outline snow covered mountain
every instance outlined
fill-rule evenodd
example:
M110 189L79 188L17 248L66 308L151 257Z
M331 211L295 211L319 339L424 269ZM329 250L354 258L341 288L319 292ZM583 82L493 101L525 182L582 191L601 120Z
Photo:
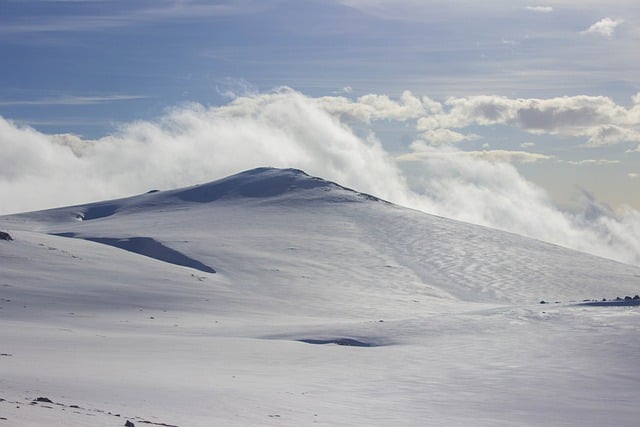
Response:
M155 191L124 199L1 217L0 228L14 239L0 243L0 425L122 425L126 422L183 426L239 425L446 425L503 426L636 425L640 376L635 370L639 345L640 312L635 300L584 305L582 300L633 296L640 291L640 269L516 235L409 210L292 169L259 168L207 184L170 191Z

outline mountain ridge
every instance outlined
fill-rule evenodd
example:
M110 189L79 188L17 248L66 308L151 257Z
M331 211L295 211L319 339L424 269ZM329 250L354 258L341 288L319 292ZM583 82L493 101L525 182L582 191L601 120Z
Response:
M151 190L141 194L120 198L15 214L5 215L5 217L24 217L48 219L89 221L108 217L116 214L135 211L161 209L171 206L175 208L179 205L193 203L205 203L245 200L271 200L278 199L292 201L303 192L305 202L319 199L325 202L344 202L373 201L389 203L374 196L354 190L331 181L310 175L300 169L288 168L259 167L241 172L202 184L166 190Z
M337 245L332 251L366 264L367 258L357 257L357 251L389 259L385 264L395 265L410 278L411 287L416 293L426 284L436 293L466 300L489 302L612 297L602 289L613 286L619 292L638 292L629 285L637 281L626 272L640 271L634 267L515 234L436 216L389 203L308 174L298 169L265 168L250 170L204 184L172 190L153 192L127 198L2 217L2 224L19 229L35 229L54 235L72 237L111 246L162 261L192 268L207 273L237 274L238 260L242 259L258 268L268 269L286 258L291 265L298 263L286 247L297 248L308 246L325 259L317 262L329 269L344 262L325 255L322 243L347 238L341 248ZM392 282L399 279L386 267L376 273ZM540 287L538 296L532 297L528 282ZM320 285L328 275L322 272L315 281ZM252 254L257 250L266 251L255 259ZM605 285L610 280L616 280L616 285ZM370 277L376 284L380 278Z

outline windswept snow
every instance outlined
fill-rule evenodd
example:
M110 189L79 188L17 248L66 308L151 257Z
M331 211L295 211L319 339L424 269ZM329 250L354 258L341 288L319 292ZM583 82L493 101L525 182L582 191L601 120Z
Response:
M235 425L382 425L567 426L636 425L640 377L635 366L640 349L638 305L577 305L584 300L621 297L640 293L640 269L515 235L401 208L294 169L259 168L208 184L86 205L0 217L0 229L9 232L14 241L0 241L0 425L124 425L125 421L186 426ZM53 401L32 403L40 395Z

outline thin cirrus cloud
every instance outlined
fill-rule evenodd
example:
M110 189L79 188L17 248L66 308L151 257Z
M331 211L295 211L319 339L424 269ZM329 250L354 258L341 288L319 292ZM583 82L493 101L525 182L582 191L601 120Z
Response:
M206 107L199 104L183 105L152 121L139 121L123 124L117 132L96 140L86 140L74 135L48 135L0 118L0 192L3 196L2 214L125 196L157 188L166 189L204 182L257 166L295 167L402 205L440 215L503 229L620 261L640 264L640 213L630 208L614 214L604 208L593 209L597 202L585 197L585 213L564 211L556 207L543 189L524 178L510 162L545 159L536 153L490 150L466 153L450 145L433 146L423 141L414 143L410 154L421 157L409 163L389 154L371 131L368 138L359 137L349 125L351 118L324 106L336 106L326 99L315 98L284 88L273 92L239 97L222 106ZM365 98L362 106L337 103L352 113L362 108L366 117L396 117L395 121L416 120L417 113L438 114L438 104L406 94L403 101L374 96ZM407 163L417 166L411 185L401 166ZM447 115L449 106L439 104Z
M94 96L64 96L34 99L12 100L0 100L0 106L41 106L64 105L70 106L87 105L136 100L151 98L149 96L137 95L119 95Z
M44 19L32 18L27 21L19 20L4 23L0 28L0 34L10 34L52 32L85 31L100 31L149 23L182 20L200 20L212 17L256 13L270 6L272 2L261 2L249 0L240 2L225 1L212 3L193 1L175 1L161 0L152 2L148 1L114 3L109 10L102 8L97 12L92 3L98 3L91 1L74 1L74 14L49 16Z
M445 17L453 21L457 18L478 15L488 17L499 11L503 13L520 10L521 6L514 7L514 2L507 0L490 0L483 2L472 2L461 0L451 0L445 3L441 2L406 0L340 0L341 4L381 18L388 19L411 21L436 22Z

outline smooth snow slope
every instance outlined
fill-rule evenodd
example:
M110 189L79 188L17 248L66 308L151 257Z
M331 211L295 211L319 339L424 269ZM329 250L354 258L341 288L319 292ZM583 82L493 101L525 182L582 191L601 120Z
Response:
M639 349L639 306L584 306L575 302L640 293L640 269L507 233L437 217L395 206L298 171L260 168L205 185L68 208L0 217L0 229L10 232L15 241L0 241L0 374L0 425L124 425L125 420L185 426L236 425L434 425L512 426L633 425L637 424L640 377L635 368ZM54 402L29 403L35 397L46 397Z

